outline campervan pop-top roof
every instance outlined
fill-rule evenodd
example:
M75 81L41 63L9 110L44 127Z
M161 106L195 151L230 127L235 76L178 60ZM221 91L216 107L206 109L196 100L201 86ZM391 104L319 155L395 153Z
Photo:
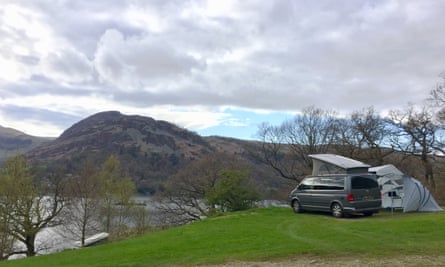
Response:
M332 154L312 154L308 156L313 159L313 175L334 174L357 173L367 173L369 168L371 166L362 162L349 158L338 155Z

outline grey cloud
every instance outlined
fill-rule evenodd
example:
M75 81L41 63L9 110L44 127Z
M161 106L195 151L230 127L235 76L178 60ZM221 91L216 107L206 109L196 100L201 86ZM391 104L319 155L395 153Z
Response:
M4 97L36 96L40 95L57 96L72 97L73 99L77 97L86 96L95 93L99 94L107 92L107 90L98 86L93 87L92 83L89 88L82 84L75 86L69 86L65 84L60 84L59 81L55 81L45 76L37 75L33 75L30 79L25 81L7 84L0 86L0 94ZM92 87L97 89L92 92L92 89L90 87Z
M30 65L35 66L39 64L40 60L38 57L32 56L16 55L16 59L17 61L27 65Z
M141 89L151 85L160 79L175 79L176 75L187 74L194 68L202 68L204 65L190 56L181 52L169 44L157 39L156 36L126 37L117 30L108 30L101 39L96 52L95 58L96 68L101 78L106 81L118 87L129 87L131 91L134 88Z
M201 13L206 1L56 1L18 1L39 14L57 37L71 46L54 51L46 58L32 54L26 57L15 56L22 65L31 66L46 60L47 72L35 73L26 79L3 86L24 94L35 94L39 92L58 95L77 96L94 94L112 99L119 104L140 107L164 104L180 106L228 106L280 110L297 110L310 105L346 110L373 105L377 108L394 108L426 97L430 88L437 82L439 73L443 71L445 39L443 32L445 20L441 13L445 8L445 2L435 1L312 1L236 1L234 13L213 15ZM7 36L0 43L0 55L11 56L11 43L20 42L26 45L33 42L22 32L8 33L9 29L0 27L0 34ZM159 31L152 31L148 25L134 23L136 19L124 16L130 8L143 12L148 9L162 25Z
M65 39L89 58L93 58L97 43L100 38L106 30L111 28L118 29L124 32L135 34L142 33L143 29L138 29L121 20L121 13L131 4L126 1L115 0L79 1L73 1L63 2L47 0L30 1L22 0L16 1L17 2L39 13L41 19L59 36Z
M60 81L67 81L73 83L79 83L92 80L93 78L93 67L91 62L87 59L85 55L69 49L66 49L62 51L57 53L50 53L47 58L47 64L46 75Z
M71 126L74 122L79 121L85 117L67 114L60 112L56 112L43 109L35 108L27 108L11 105L6 106L2 107L2 113L7 115L8 119L12 121L25 121L29 120L34 121L46 121L51 117L51 124L58 127L62 129L66 129Z

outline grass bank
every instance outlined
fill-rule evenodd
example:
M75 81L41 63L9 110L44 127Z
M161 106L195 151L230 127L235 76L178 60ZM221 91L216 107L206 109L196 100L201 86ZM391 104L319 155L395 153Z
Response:
M310 255L324 257L349 257L353 256L374 258L407 255L441 255L445 249L445 212L437 213L397 213L393 214L384 212L372 217L362 218L337 219L323 214L294 214L290 208L265 208L227 214L188 225L152 233L142 237L86 249L67 251L61 253L1 263L0 266L142 266L217 264L229 260L279 260L300 255Z

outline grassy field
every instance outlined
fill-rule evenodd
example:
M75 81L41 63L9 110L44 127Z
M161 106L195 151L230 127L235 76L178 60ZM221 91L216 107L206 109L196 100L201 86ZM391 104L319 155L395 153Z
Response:
M62 253L0 263L0 266L149 266L177 265L186 266L201 264L216 264L236 260L246 261L253 260L261 261L266 260L271 261L307 255L318 257L365 257L375 258L405 255L440 256L445 250L445 212L435 213L411 213L407 214L383 212L372 217L340 219L336 219L328 215L308 213L294 214L290 208L265 208L241 212L232 213L172 229L151 233L143 237L79 250L66 251Z

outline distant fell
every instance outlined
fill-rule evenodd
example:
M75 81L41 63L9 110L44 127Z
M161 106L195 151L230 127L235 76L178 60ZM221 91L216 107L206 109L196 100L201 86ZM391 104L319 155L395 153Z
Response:
M136 115L124 115L117 111L109 111L95 114L75 124L62 133L62 135L49 145L47 151L36 151L40 156L49 157L55 159L73 156L65 152L80 153L83 151L93 152L97 152L98 149L106 153L113 153L124 154L128 152L135 155L149 153L174 154L179 151L185 152L184 157L191 157L196 156L196 153L210 148L209 144L200 136L187 130L165 121L158 120L148 117Z
M80 169L86 160L92 161L98 164L105 161L110 154L116 154L121 162L122 168L136 183L139 190L145 192L154 192L161 182L192 160L202 157L214 151L211 145L202 137L195 133L179 127L171 123L147 117L136 115L125 115L115 111L108 111L95 114L74 124L69 128L58 138L44 146L39 147L27 153L27 157L37 163L42 163L46 165L54 165L63 166L69 171L75 172Z
M261 143L217 136L203 137L196 133L180 127L168 122L138 115L125 115L117 111L108 111L95 114L76 123L64 131L60 137L26 153L26 157L36 165L55 167L69 173L78 173L88 160L99 167L112 153L119 158L123 172L133 180L140 193L149 194L162 190L163 183L167 178L176 173L193 161L203 158L215 152L222 153L236 157L250 165L252 170L251 175L257 182L262 191L270 195L283 187L283 183L269 167L252 155L251 151L258 151Z
M49 137L40 137L32 136L20 131L10 128L0 126L0 162L2 162L8 158L15 155L25 153L33 149L54 139Z

